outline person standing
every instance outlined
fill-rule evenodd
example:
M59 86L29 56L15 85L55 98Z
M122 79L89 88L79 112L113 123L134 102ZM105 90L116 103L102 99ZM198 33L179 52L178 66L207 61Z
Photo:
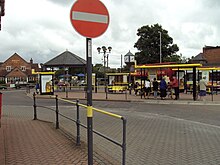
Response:
M135 97L137 95L139 86L140 86L138 82L136 82L134 86Z
M153 85L154 99L157 99L158 89L159 84L158 83L156 79L157 78L154 78Z
M39 83L36 83L35 90L36 88L36 93L39 94L40 88L40 87Z
M174 100L178 100L179 98L179 84L177 79L174 75L173 78L171 82L171 85L174 90L174 94L175 96Z
M206 77L205 76L200 80L199 85L200 89L199 87L200 91L199 92L200 100L205 101L204 97L206 96L206 85L207 87Z
M161 81L160 82L160 94L161 100L164 100L167 94L166 92L167 88L167 84L164 77L163 77Z
M144 90L144 98L148 97L146 98L149 99L150 91L151 91L150 86L150 81L148 78L145 83Z

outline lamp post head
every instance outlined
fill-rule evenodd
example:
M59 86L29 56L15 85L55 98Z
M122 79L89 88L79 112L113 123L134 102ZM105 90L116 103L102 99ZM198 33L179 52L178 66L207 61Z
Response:
M105 46L102 46L102 49L105 54L107 49Z
M99 54L100 52L101 54L101 49L103 52L102 53L106 54L105 53L107 52L108 49L108 53L111 53L112 47L110 45L107 50L106 46L102 46L102 48L98 47L97 50Z
M112 47L110 46L108 47L109 53L110 53L112 49Z
M97 49L98 53L100 53L101 49L99 46Z

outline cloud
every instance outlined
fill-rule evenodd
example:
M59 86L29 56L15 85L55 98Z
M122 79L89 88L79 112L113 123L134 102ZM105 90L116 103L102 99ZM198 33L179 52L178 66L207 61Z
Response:
M53 3L58 4L64 6L68 6L72 4L73 4L74 1L66 0L48 0L51 1Z
M207 0L189 0L181 1L171 0L167 1L159 0L140 0L136 1L130 0L102 0L110 14L110 23L106 32L101 36L92 40L93 54L93 63L102 63L102 54L98 54L96 48L102 46L112 46L112 52L109 58L109 65L112 67L120 67L121 63L121 55L125 55L129 50L134 54L137 50L133 47L138 38L137 34L137 29L145 25L152 25L158 23L164 28L178 45L183 56L191 57L201 52L204 45L210 45L215 46L220 45L218 37L220 34L220 24L218 16L220 13L219 7L220 1L216 0L209 1ZM6 14L2 19L2 30L0 33L0 61L4 61L16 52L21 55L24 59L28 60L32 57L35 62L44 63L67 49L85 59L86 45L85 38L79 35L73 28L70 22L69 14L71 6L76 1L62 0L39 0L35 1L25 0L6 1Z

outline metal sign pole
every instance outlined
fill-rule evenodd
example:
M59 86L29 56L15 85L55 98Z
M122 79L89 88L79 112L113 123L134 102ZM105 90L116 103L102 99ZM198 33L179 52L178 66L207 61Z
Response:
M92 101L92 39L90 38L86 38L86 46L87 70L87 133L88 151L88 165L93 165L93 118Z

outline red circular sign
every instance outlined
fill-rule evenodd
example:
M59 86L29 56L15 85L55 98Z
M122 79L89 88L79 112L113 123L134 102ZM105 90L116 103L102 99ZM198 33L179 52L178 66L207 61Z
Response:
M70 19L73 26L76 31L83 36L90 38L94 38L99 36L103 34L107 29L109 24L109 14L107 9L103 3L99 0L77 0L73 5L70 11Z

